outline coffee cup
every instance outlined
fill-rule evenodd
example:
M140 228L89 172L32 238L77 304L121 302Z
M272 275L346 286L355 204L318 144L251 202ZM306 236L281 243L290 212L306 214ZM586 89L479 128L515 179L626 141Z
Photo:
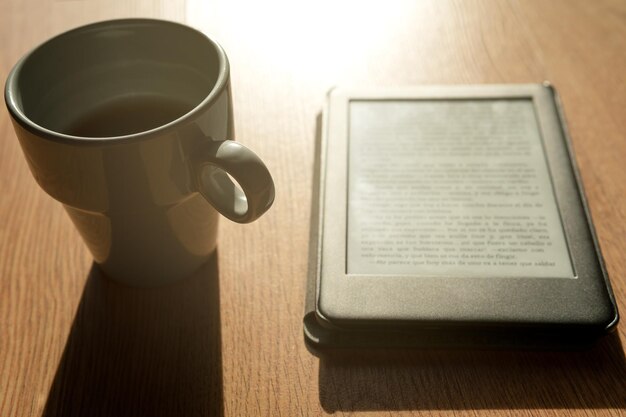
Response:
M223 49L202 33L182 24L152 19L124 19L95 23L66 32L47 41L24 56L9 73L5 89L5 99L16 133L31 171L38 184L51 196L62 203L99 266L113 279L136 286L157 285L182 278L200 267L216 249L218 213L236 222L247 223L255 220L269 209L274 199L274 186L270 173L260 158L247 148L235 141L228 59Z

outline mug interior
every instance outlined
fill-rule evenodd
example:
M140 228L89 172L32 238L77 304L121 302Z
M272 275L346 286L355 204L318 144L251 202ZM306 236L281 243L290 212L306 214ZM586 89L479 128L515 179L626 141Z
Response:
M82 27L55 37L34 50L17 65L7 83L13 104L29 122L54 132L71 136L104 137L130 135L162 126L186 114L208 97L225 71L225 56L219 47L198 31L176 23L146 19L131 19L104 22ZM99 121L84 133L72 131L77 122L94 119ZM98 113L108 108L110 122ZM106 127L111 123L117 127L112 130ZM125 118L135 123L124 125ZM138 118L144 121L137 125Z

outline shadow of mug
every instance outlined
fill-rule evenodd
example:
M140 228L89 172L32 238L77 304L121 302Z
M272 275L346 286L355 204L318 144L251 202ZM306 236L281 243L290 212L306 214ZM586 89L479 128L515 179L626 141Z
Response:
M191 276L170 285L145 289L128 287L110 280L94 265L90 271L68 340L49 393L43 416L149 416L223 415L219 286L217 251L208 262Z

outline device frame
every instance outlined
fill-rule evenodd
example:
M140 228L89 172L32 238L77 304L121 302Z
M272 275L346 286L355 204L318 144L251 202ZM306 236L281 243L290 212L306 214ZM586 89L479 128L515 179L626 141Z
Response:
M605 332L617 324L618 314L589 213L556 92L549 84L524 84L520 85L440 86L375 89L334 89L329 93L322 132L320 175L319 237L315 268L315 317L318 324L329 330L381 330L414 328L429 329L511 329L516 328L575 329L596 334ZM532 99L559 210L576 275L575 279L552 278L430 277L346 274L346 266L349 102L353 100L448 100L515 99Z

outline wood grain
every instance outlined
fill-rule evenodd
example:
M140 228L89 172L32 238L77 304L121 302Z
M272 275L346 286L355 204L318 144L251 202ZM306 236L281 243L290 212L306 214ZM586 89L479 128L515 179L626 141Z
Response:
M3 0L0 4L0 77L4 80L14 62L29 49L50 36L83 23L123 16L150 16L185 22L206 32L224 45L231 61L237 138L260 154L275 176L278 198L270 213L249 226L221 222L219 254L199 273L170 287L148 290L126 288L109 281L92 268L91 258L60 205L37 187L26 165L5 110L0 115L0 416L147 415L215 415L238 416L396 415L609 416L626 414L626 368L622 344L626 327L620 323L617 333L585 352L376 351L316 357L303 344L301 320L303 309L312 189L316 120L327 90L334 85L390 85L541 82L547 78L559 89L603 253L620 309L626 312L626 100L626 3L618 0L589 1L407 1L378 4L364 2L216 1L65 1Z

